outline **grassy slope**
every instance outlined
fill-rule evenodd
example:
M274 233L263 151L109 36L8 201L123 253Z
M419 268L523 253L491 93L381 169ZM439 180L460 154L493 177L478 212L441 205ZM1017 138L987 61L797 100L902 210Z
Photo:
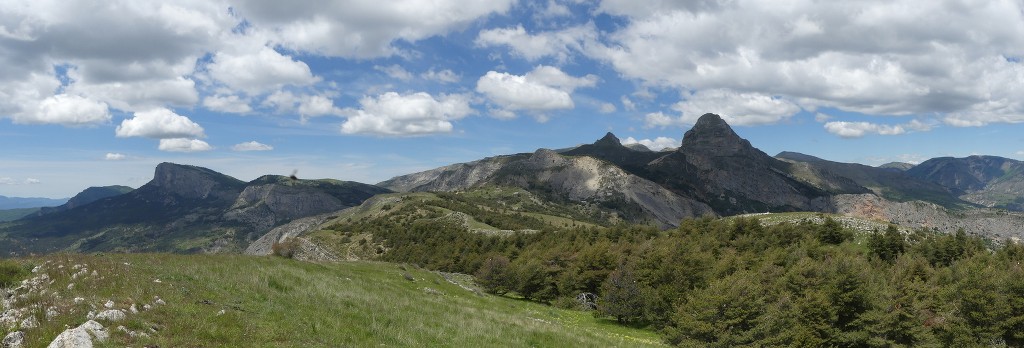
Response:
M74 327L86 321L86 313L112 299L117 309L153 304L157 295L168 303L131 315L121 323L102 322L113 334L105 346L302 346L599 346L661 346L657 333L618 326L607 320L593 318L589 313L558 309L525 301L488 295L481 296L445 280L440 274L385 263L355 262L319 264L299 262L280 258L215 255L106 254L102 255L55 255L20 262L45 264L44 272L55 281L45 287L47 295L38 295L38 291L15 305L22 308L41 303L41 308L54 307L62 314L27 332L28 347L44 347L67 325ZM118 324L136 332L158 328L151 338L133 338L114 329ZM99 274L71 279L76 263ZM73 304L73 297L85 297L84 303ZM34 311L39 319L45 318L43 308ZM411 275L416 281L406 280L403 273Z

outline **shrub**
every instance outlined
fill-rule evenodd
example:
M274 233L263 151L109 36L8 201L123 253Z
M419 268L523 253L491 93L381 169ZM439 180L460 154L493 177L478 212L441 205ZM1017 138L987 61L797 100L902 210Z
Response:
M292 238L291 238L272 244L272 250L273 254L281 257L290 258L294 258L295 255L298 249L298 241Z
M20 282L28 276L30 272L16 262L9 260L2 260L0 263L0 288L8 288Z

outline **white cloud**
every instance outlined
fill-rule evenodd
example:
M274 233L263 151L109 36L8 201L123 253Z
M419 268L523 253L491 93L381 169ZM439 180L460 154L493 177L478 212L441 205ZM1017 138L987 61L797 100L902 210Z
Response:
M420 75L423 79L441 82L444 83L456 83L461 80L461 76L460 76L449 69L445 69L438 71L432 69Z
M592 24L568 28L563 30L531 34L527 33L521 24L515 27L482 30L475 42L477 46L484 47L503 46L509 46L513 53L528 60L533 61L546 57L553 57L561 61L566 61L575 53L583 50L586 43L596 40L597 36L596 28Z
M504 110L512 112L520 110L534 112L535 116L542 117L541 112L554 110L571 109L576 107L570 95L577 87L594 87L597 82L597 76L589 75L582 77L574 77L566 74L557 68L548 66L537 66L534 70L522 76L490 71L479 79L475 90L484 95L492 102L498 105Z
M28 185L39 184L42 182L38 179L34 178L27 178L24 180L20 181L10 177L0 177L0 185Z
M642 139L638 140L632 137L628 137L622 142L624 145L635 144L640 144L654 151L658 151L663 150L667 148L672 148L680 146L680 141L672 138L666 137L658 137L652 140L650 139Z
M932 130L935 126L935 122L927 122L914 119L903 124L891 125L885 125L866 122L854 122L836 121L826 122L823 127L829 132L844 138L858 138L868 134L891 135L899 135L914 131L919 132L926 132Z
M640 80L643 84L697 91L721 89L768 96L780 96L809 111L824 107L875 115L938 115L945 123L956 126L977 126L997 122L1024 122L1024 66L1019 58L1024 54L1024 22L1020 18L1022 3L1011 0L999 0L980 3L869 0L856 2L795 2L783 7L771 2L656 1L640 3L622 0L604 0L597 11L624 18L624 26L602 35L601 43L583 45L584 54L608 63L626 78Z
M824 113L819 112L815 114L815 121L821 123L827 122L833 118L832 116Z
M142 112L135 112L133 118L122 121L121 125L117 127L115 133L117 137L142 137L162 139L175 138L190 138L205 137L204 131L202 127L185 116L179 115L168 109L164 108L160 108Z
M252 109L248 102L236 95L210 95L203 99L203 106L210 110L219 112L243 114L251 112Z
M714 113L718 114L731 125L755 125L776 123L793 115L800 111L800 107L785 99L757 93L739 93L729 90L715 89L699 91L687 96L685 100L675 104L672 108L681 112L680 122L684 124L693 124L702 115L708 113Z
M304 119L311 117L315 117L331 115L340 115L342 111L334 105L333 100L325 95L295 94L285 91L278 91L268 96L261 105L268 107L276 108L278 113L297 113Z
M877 124L866 122L857 122L833 121L825 123L824 127L828 132L844 138L860 138L867 134L892 135L898 135L906 133L905 127L898 125L894 126Z
M218 52L213 58L213 62L208 66L210 75L217 80L236 90L241 90L251 94L256 94L276 90L286 85L306 86L315 83L320 80L313 75L307 64L284 55L271 48L265 46L252 53L247 52L241 53Z
M625 110L630 111L634 111L636 110L636 106L634 102L626 96L621 96L620 100Z
M437 98L422 92L404 95L393 92L388 92L376 97L365 97L360 100L361 109L349 109L343 110L348 118L341 127L341 132L347 134L369 134L391 136L414 135L441 133L447 133L453 130L452 121L466 117L474 112L470 106L468 97L463 95L442 95Z
M617 109L615 105L610 103L605 102L600 104L599 108L599 112L607 114L608 113L612 113L617 111Z
M701 115L708 113L718 114L731 125L759 125L776 123L792 116L800 111L800 107L792 102L785 99L756 93L739 93L729 90L716 89L698 91L684 96L684 100L673 105L672 109L680 112L680 116L670 116L661 112L651 113L645 116L645 126L650 127L662 127L676 125L693 125Z
M678 122L677 120L661 112L647 113L644 118L646 127L664 127L672 125Z
M212 149L210 145L204 141L196 139L180 138L167 138L165 139L160 139L158 149L162 151L173 152L185 152L187 153L208 151Z
M111 115L106 104L75 95L60 94L43 99L34 113L23 113L14 117L14 123L33 124L58 124L66 126L84 126L101 124L110 122Z
M241 143L231 146L233 151L268 151L273 150L273 147L269 145L260 143L256 141L251 141L247 142Z
M411 73L402 67L396 64L389 66L374 66L374 69L383 72L390 77L396 79L404 81L412 80L413 76Z
M105 160L112 161L118 161L126 159L127 157L126 155L119 153L107 153L104 158Z
M387 1L356 0L333 3L319 3L315 6L298 6L294 3L257 1L243 1L232 4L232 8L266 32L273 43L287 49L321 55L354 58L370 58L387 56L402 53L392 44L399 40L412 42L453 31L491 14L505 13L512 6L513 0L480 1L472 0L446 0L425 2L412 0Z

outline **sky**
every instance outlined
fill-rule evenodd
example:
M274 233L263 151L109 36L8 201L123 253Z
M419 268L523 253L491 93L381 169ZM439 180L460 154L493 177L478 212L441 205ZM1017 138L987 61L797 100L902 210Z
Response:
M917 163L933 157L983 154L1024 159L1024 6L1020 0L713 1L559 0L309 1L183 0L144 1L4 0L0 16L0 196L67 198L90 186L115 185L140 186L151 180L156 163L171 162L205 167L248 181L268 173L375 183L395 176L485 157L591 143L611 131L625 143L640 143L655 149L678 146L686 130L704 113L718 113L743 137L770 155L791 150L837 161L877 165L893 161Z

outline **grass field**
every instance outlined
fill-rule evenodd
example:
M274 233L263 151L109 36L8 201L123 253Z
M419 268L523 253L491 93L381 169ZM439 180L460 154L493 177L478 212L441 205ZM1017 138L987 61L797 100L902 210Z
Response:
M401 265L374 262L308 263L279 258L225 255L112 254L90 255L59 254L39 258L14 260L26 266L39 266L32 289L15 290L13 308L22 310L18 322L28 316L35 316L40 326L25 330L27 347L44 347L67 327L75 327L85 322L90 311L99 312L110 308L124 310L128 318L117 322L98 320L112 335L102 346L212 347L217 346L317 347L421 346L426 347L611 347L662 346L659 336L653 332L620 326L609 320L594 318L590 313L560 309L526 301L481 294L473 289L466 276L454 277ZM14 329L0 326L3 335Z

